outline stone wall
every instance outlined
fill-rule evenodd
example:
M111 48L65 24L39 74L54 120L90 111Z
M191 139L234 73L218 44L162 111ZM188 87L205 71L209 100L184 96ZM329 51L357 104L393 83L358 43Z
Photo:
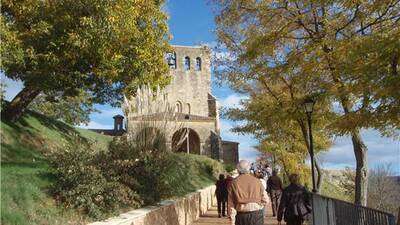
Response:
M222 141L223 158L224 162L224 163L228 163L234 165L236 165L238 162L239 161L238 148L239 143L235 142L227 141Z
M121 214L117 217L110 218L104 221L95 222L88 225L190 225L199 218L199 216L204 214L212 205L216 203L216 199L214 198L215 186L213 185L176 200L168 200L161 202L159 206L152 206L130 211L126 213Z

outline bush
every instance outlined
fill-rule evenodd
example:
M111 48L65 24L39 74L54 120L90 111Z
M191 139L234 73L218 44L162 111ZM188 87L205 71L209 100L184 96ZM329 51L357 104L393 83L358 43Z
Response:
M180 196L196 190L212 183L217 175L224 171L222 164L205 156L201 156L172 153L167 151L161 137L154 138L150 141L142 142L136 138L132 139L127 136L116 137L110 144L109 151L95 151L91 145L71 145L62 150L51 154L50 158L57 181L53 189L56 198L68 207L72 207L82 210L94 218L100 218L124 207L136 208L146 204L153 204L163 199Z
M235 170L236 169L234 165L230 164L224 164L225 166L225 170L229 173Z
M139 145L140 141L136 140L130 140L124 136L114 140L110 145L110 149L111 161L118 162L113 164L114 169L108 168L117 172L114 175L119 177L125 183L129 183L133 189L137 191L143 199L145 204L153 204L163 199L182 195L195 190L208 184L215 179L218 174L223 171L222 165L216 161L203 156L190 155L173 153L148 147L147 150L143 150L142 145ZM158 140L156 143L158 146Z
M91 217L96 218L101 218L108 214L116 211L117 209L129 206L141 206L141 201L138 195L128 186L120 182L118 178L110 175L109 171L103 170L101 166L107 163L107 159L102 157L105 154L96 152L91 148L81 147L84 145L75 144L64 147L66 149L52 153L50 156L51 163L54 169L54 174L57 180L53 187L53 192L57 200L61 201L68 207L73 207L86 213Z
M183 153L170 153L165 155L160 164L162 167L157 166L158 180L157 188L158 189L153 191L160 193L159 199L169 198L175 196L180 196L196 190L212 183L218 175L224 171L223 167L220 163L205 156L191 155Z

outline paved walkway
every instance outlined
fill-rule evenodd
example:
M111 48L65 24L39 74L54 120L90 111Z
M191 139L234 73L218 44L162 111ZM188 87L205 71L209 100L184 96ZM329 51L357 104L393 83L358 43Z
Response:
M218 218L217 208L214 206L204 215L200 217L198 221L197 221L192 225L230 225L230 220L227 218ZM265 220L264 218L265 223L263 224L268 225L276 225L277 223L276 217L272 217L272 212L270 208L267 208L267 214Z

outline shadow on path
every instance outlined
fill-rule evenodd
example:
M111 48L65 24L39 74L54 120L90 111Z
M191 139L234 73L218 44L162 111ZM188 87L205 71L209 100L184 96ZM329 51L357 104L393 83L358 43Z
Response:
M203 215L194 223L191 225L231 225L231 223L229 219L225 217L226 218L218 218L217 208L214 206L208 210L206 214ZM264 225L276 225L277 223L276 217L272 217L272 212L270 208L268 206L266 216L264 220Z

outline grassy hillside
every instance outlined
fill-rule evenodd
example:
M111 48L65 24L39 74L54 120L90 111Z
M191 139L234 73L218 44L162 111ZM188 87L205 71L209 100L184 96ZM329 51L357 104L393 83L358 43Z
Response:
M81 138L83 142L89 141L97 143L99 149L106 149L108 143L113 138L85 130L78 129L66 124L46 117L37 113L29 112L17 123L9 123L1 120L1 223L5 225L8 224L16 224L20 225L29 224L79 224L83 219L75 212L71 210L66 210L56 206L56 204L49 192L49 188L53 181L45 155L46 152L62 147L62 145L78 138Z
M73 127L69 125L33 112L29 112L17 123L12 123L5 121L1 121L1 225L25 225L40 224L47 225L69 224L73 225L84 224L91 219L73 209L66 209L57 204L50 191L55 179L51 172L50 166L46 158L46 153L54 151L78 139L82 145L95 142L96 150L106 150L112 138L90 131ZM172 186L170 196L175 198L209 185L215 181L215 177L223 168L222 164L204 156L180 154L169 154L172 164L159 179L163 179ZM145 193L140 197L146 197Z

